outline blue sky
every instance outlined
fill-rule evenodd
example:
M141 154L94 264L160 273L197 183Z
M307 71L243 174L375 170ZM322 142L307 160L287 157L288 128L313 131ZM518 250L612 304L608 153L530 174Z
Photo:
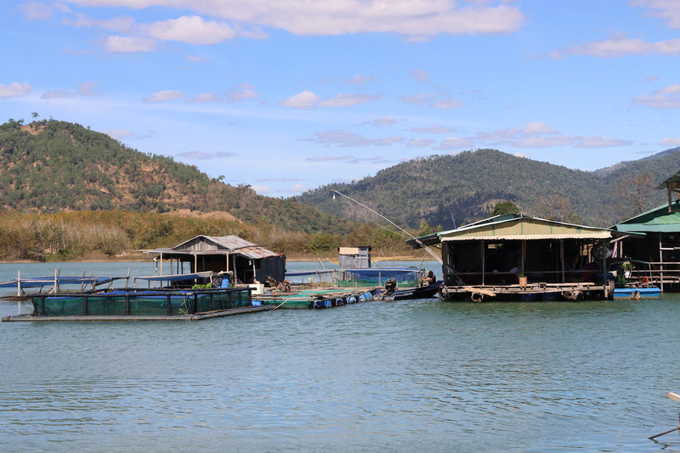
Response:
M0 24L3 70L0 76L0 120L26 118L36 110L42 117L77 122L106 133L141 151L168 155L233 184L251 184L259 193L286 197L331 182L356 180L411 158L489 147L528 158L588 171L680 146L677 117L680 106L680 0L587 1L413 0L63 0L53 1L3 2Z

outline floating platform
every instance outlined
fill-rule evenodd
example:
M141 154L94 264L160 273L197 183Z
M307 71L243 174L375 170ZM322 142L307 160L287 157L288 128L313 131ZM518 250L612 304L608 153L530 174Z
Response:
M490 301L541 301L564 300L575 301L587 299L607 299L613 296L613 288L609 285L603 285L590 282L580 282L578 283L532 283L525 285L514 284L508 285L457 286L442 286L440 297L444 300L454 301L471 300L475 302Z
M216 289L181 290L139 290L131 289L91 293L60 295L37 295L32 297L33 314L4 317L2 322L29 321L146 321L157 320L161 321L184 320L192 321L268 310L270 308L261 304L254 306L252 302L252 288L222 288Z
M256 306L273 306L277 308L296 309L306 309L329 308L375 300L379 299L384 288L374 287L372 288L356 289L352 291L345 289L330 289L302 290L297 292L259 295L253 296L256 298L251 302Z
M274 306L254 306L248 307L229 309L190 315L156 316L137 316L133 315L111 316L55 316L47 317L28 315L23 315L9 316L2 318L2 322L67 322L71 321L92 322L131 321L195 321L223 317L242 314L246 314L273 310Z
M661 297L661 291L659 287L642 287L640 288L616 288L614 291L614 299L629 299L633 300L644 299L653 299Z

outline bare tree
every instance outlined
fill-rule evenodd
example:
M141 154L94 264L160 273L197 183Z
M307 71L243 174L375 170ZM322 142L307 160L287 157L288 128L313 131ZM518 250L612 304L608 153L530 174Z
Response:
M645 212L650 200L653 198L654 188L654 178L651 173L647 172L635 175L624 175L619 179L613 192L615 197L615 204L617 208L623 211L630 216L634 216Z
M577 223L579 217L574 213L572 205L568 199L555 194L551 196L539 196L538 209L542 216L550 220L565 221Z

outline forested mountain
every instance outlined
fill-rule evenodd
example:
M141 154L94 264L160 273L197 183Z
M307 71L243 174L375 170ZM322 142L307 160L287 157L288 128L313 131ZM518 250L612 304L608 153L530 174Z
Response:
M0 206L24 212L46 213L67 210L124 210L142 212L163 212L185 210L208 212L223 211L251 224L266 223L281 229L309 233L326 232L346 234L353 228L351 222L320 212L317 208L302 204L292 199L279 199L258 195L248 186L234 187L210 178L195 167L176 162L170 157L142 153L126 146L104 134L89 130L81 125L53 120L36 122L26 125L21 121L10 121L0 126Z
M301 202L318 207L326 213L360 219L367 217L365 212L347 200L333 200L332 193L334 189L365 203L396 222L417 228L422 218L432 225L440 225L445 229L488 216L498 202L508 200L518 204L523 212L535 215L602 226L608 226L635 213L635 208L628 209L637 182L641 182L640 192L646 209L661 204L665 199L665 193L651 188L680 169L680 147L636 161L624 162L612 167L594 172L588 172L514 156L497 150L485 149L453 155L435 156L407 161L380 171L376 175L348 184L332 184L306 192L296 198ZM640 181L642 175L648 175L645 181Z

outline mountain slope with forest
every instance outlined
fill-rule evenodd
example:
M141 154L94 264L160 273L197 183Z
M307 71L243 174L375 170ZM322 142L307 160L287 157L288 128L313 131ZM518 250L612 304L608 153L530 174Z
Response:
M61 211L95 211L118 210L159 213L183 210L206 212L221 211L227 212L240 220L254 224L271 224L281 229L309 233L325 232L345 234L352 230L352 222L323 213L316 208L302 204L292 199L279 199L258 195L248 186L234 187L210 178L195 167L176 162L170 157L141 153L104 134L96 132L77 124L52 120L37 121L27 125L20 121L11 120L0 126L0 205L23 212L47 213Z
M358 219L367 218L365 213L349 202L333 200L332 190L336 190L365 203L398 223L417 228L422 218L432 225L440 225L445 229L488 216L499 201L511 201L519 205L522 211L529 214L602 226L608 226L632 214L626 207L622 186L628 188L637 176L649 174L645 204L647 208L663 203L666 193L650 189L680 169L680 147L636 161L626 162L594 172L588 172L514 156L497 150L487 149L411 160L380 171L376 175L348 184L331 184L304 193L296 198L300 202L318 207L326 213Z

